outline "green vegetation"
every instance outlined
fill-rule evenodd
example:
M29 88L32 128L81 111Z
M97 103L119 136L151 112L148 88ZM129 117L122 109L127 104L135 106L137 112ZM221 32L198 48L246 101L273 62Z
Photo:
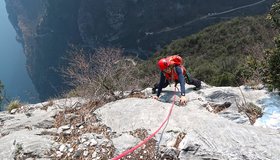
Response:
M153 57L149 64L153 64L154 68L156 69L155 61L161 57L168 55L177 54L181 55L185 60L185 64L193 76L209 84L219 86L225 86L230 85L235 86L253 81L256 83L262 81L262 75L265 71L264 64L265 55L264 50L273 46L273 41L272 37L277 33L266 19L262 16L258 17L252 17L238 18L209 27L198 33L185 38L174 41L169 45L165 46L163 50L158 55Z
M278 34L274 39L275 47L267 51L268 58L267 56L268 73L266 79L267 83L270 84L271 90L272 88L276 88L280 89L280 35ZM275 27L278 29L280 28L280 1L278 1L272 6L269 16L268 14L268 19L270 19Z
M280 84L279 82L280 42L280 38L274 40L277 48L269 50L265 53L266 48L272 48L274 45L273 37L279 33L264 16L258 16L256 17L251 17L237 18L208 27L196 34L177 40L166 46L147 61L138 64L136 70L131 72L136 79L141 80L136 83L130 83L143 87L153 86L154 83L158 82L159 71L156 65L157 61L164 56L176 54L180 55L184 58L186 67L193 76L211 85L220 86L238 86L242 84L247 84L254 85L258 83L267 82L272 83L279 88ZM103 82L109 82L105 88L115 88L110 85L114 84L106 78ZM280 20L274 17L276 16L276 12L269 18L277 22ZM78 92L73 90L71 94L76 95ZM124 88L129 88L128 85ZM104 83L100 84L104 86Z

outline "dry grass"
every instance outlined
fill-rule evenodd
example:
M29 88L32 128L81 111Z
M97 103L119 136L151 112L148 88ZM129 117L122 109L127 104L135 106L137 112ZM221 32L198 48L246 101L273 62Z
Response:
M203 105L203 107L204 107L210 112L214 113L218 113L226 109L227 107L228 109L231 105L231 104L230 102L226 102L222 104L209 103L208 101L208 103Z
M115 135L111 132L110 128L98 122L97 116L92 113L106 102L102 102L92 101L78 109L67 109L58 113L55 118L55 123L54 125L57 129L61 126L69 124L74 127L70 135L66 135L62 133L58 135L54 136L55 141L63 144L67 143L73 146L74 151L71 153L74 153L78 150L78 144L74 142L79 141L80 136L85 133L94 133L102 135L106 138L110 140L112 135ZM157 159L156 146L156 140L151 138L148 142L132 153L121 159L124 160L139 159L152 160ZM115 154L115 148L113 145L108 147L105 143L100 146L89 146L87 149L89 153L87 158L82 155L75 159L81 159L81 160L89 158L94 152L98 152L98 156L101 159L111 159ZM130 134L143 140L148 136L148 132L144 129L138 129L136 130L130 133ZM73 159L73 154L70 155L70 156L65 153L59 159ZM83 128L78 128L79 124L83 124ZM74 114L73 118L66 116L72 114ZM56 155L56 150L53 150L52 154ZM101 153L100 150L104 150ZM53 157L52 158L56 159L58 158Z
M150 139L147 143L143 145L139 148L135 150L135 151L123 158L121 159L126 160L136 159L149 160L155 160L157 156L156 142L158 142L154 139ZM149 136L147 130L143 129L137 129L137 130L130 132L130 134L142 140Z
M48 108L49 107L54 105L54 104L53 100L48 100L47 104L40 108L43 110L47 110Z
M128 98L137 98L146 99L147 98L144 93L143 93L139 91L132 91L128 96Z
M186 134L187 133L181 132L180 132L176 139L176 141L174 147L178 149L179 145L184 138L185 138Z
M21 104L19 100L14 100L12 101L8 104L7 110L9 111L9 114L13 109L17 109L21 107Z
M79 139L82 134L87 133L94 133L103 135L105 138L110 139L109 133L110 129L106 126L98 123L97 117L92 112L104 104L103 102L92 101L87 104L86 104L79 109L67 109L58 113L55 118L55 122L54 127L58 128L61 126L70 124L70 125L74 127L74 128L69 135L67 135L63 133L61 133L54 138L56 142L62 143L66 143L70 144L73 148L75 150L71 153L74 153L78 150L78 143L75 142L79 141ZM115 150L114 146L106 146L106 144L101 144L103 145L98 147L94 146L91 146L87 147L88 155L90 156L95 152L100 150L100 149L104 150L97 155L102 159L108 159L112 158L115 151ZM69 156L64 153L62 157L59 158L64 159L71 159L73 158L73 154ZM76 158L77 159L85 159L87 158L82 155L81 156ZM68 115L76 115L71 117L67 116ZM79 128L80 126L82 124L83 128ZM56 154L54 149L53 153Z
M255 123L256 119L262 116L263 114L262 108L261 108L254 104L250 102L248 104L243 93L241 89L239 88L240 91L242 95L243 99L244 100L239 103L238 103L236 99L236 106L238 107L238 111L240 112L244 112L247 116L249 119L251 124L253 125Z
M249 119L251 124L253 125L255 123L256 119L262 116L263 114L263 112L261 108L252 103L248 103L241 105L242 106L238 105L237 104L239 111L239 112L243 112L247 115Z

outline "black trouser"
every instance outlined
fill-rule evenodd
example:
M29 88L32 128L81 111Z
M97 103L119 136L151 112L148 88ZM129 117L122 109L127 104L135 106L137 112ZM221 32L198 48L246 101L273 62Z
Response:
M197 88L195 89L199 89L201 86L201 81L195 78L193 78L187 71L187 74L185 76L185 80L187 84L193 85Z
M193 78L189 75L191 74L187 74L186 76L185 74L185 79L186 83L190 85L193 85L197 88L195 89L199 89L201 86L201 81L195 78ZM152 92L153 94L156 93L156 88L157 90L159 85L160 84L156 83L153 88L152 91L154 92ZM166 88L170 83L167 79L164 83L163 87L161 88ZM178 83L180 82L176 81L175 81L176 86L177 84Z
M152 93L155 94L157 89L158 89L159 85L157 82L155 85L154 83L154 87L152 89ZM165 88L171 83L167 80L166 79L162 87L163 88ZM175 81L176 85L178 82Z

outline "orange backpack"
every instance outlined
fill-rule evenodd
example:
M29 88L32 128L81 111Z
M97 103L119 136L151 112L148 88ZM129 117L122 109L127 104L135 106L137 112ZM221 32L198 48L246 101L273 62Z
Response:
M167 60L168 65L173 65L180 66L180 67L182 70L184 76L186 73L186 69L183 65L183 60L180 56L176 55L172 55L174 56L170 56L166 57L166 62ZM176 70L171 70L173 71L169 74L165 73L166 80L167 78L168 80L172 79L172 75L174 76L173 78L174 80L178 80L178 76L176 72L174 71Z
M166 57L166 62L167 60L168 65L183 65L183 60L180 56L176 55L172 55L174 56L170 56Z

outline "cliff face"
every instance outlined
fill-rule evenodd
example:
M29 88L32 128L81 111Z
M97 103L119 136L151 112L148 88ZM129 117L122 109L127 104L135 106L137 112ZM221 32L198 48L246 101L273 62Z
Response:
M65 88L62 88L63 81L59 74L59 68L62 66L61 61L61 57L65 56L67 48L69 44L76 44L81 42L77 22L80 3L79 1L74 1L70 3L63 1L27 0L23 1L19 0L11 1L7 0L6 2L10 20L16 29L19 41L22 42L27 59L27 68L31 78L40 96L40 99L45 99L60 93ZM32 10L31 8L37 8Z
M184 37L198 31L207 26L233 17L260 14L266 13L274 0L269 0L259 3L255 0L230 0L226 1L222 0L200 0L190 1L174 0L176 1L162 0L147 1L141 0L71 0L5 0L10 19L18 34L18 39L23 45L25 53L27 57L27 68L31 78L42 100L60 93L64 90L63 85L63 81L58 72L59 68L64 65L61 58L67 55L69 44L82 45L91 48L103 46L115 46L125 48L128 53L134 54L144 58L150 55L156 50L175 39Z

